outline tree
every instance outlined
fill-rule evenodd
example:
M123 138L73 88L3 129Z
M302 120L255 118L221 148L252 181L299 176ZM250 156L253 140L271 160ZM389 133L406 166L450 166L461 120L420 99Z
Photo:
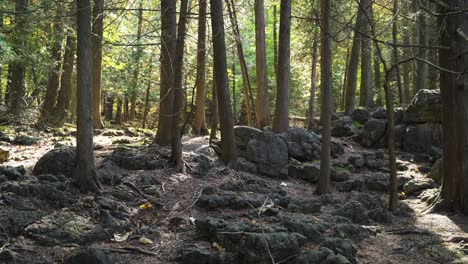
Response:
M256 43L256 69L257 91L257 111L256 115L257 119L257 127L262 129L270 124L269 101L268 81L267 70L266 45L265 32L265 21L264 0L255 0L255 21Z
M207 128L205 111L206 93L205 89L206 83L206 26L206 14L207 4L206 0L199 0L198 32L197 49L197 66L196 89L196 110L193 128L195 134L205 134L208 132Z
M154 143L163 146L171 144L172 134L172 116L174 92L174 76L173 69L176 47L176 32L177 28L176 15L176 1L170 0L161 0L161 44L162 42L160 57L160 104L158 128Z
M174 163L175 170L179 172L185 172L185 167L182 156L181 127L181 114L183 106L184 94L182 82L183 78L183 65L184 55L185 39L187 18L188 0L182 0L181 2L180 13L177 36L176 55L174 69L174 97L173 110L172 133L172 138L171 142L172 148L172 160Z
M103 30L104 3L104 0L93 0L94 4L92 14L92 41L93 63L93 118L93 124L94 128L102 128L104 127L103 123L101 119L101 89L102 67L102 52Z
M213 43L213 53L215 82L218 102L219 121L221 134L222 154L221 158L226 165L235 166L236 160L236 151L232 110L229 89L229 85L227 72L226 49L224 29L223 10L223 4L222 0L210 0L211 6L212 35Z
M91 4L90 0L77 0L77 42L78 46L77 53L77 134L76 139L77 143L76 154L76 165L74 174L83 193L89 191L98 193L101 192L102 187L97 175L95 167L93 149L93 121L92 114L93 110L92 105L92 80L93 74L92 69L93 65L91 23Z
M287 131L289 127L289 108L290 76L290 49L291 17L291 0L281 0L280 13L280 22L278 60L277 92L275 110L275 116L273 124L273 132L280 133Z
M322 29L321 34L321 116L323 128L322 133L321 151L320 174L319 182L317 190L318 194L325 194L329 191L330 181L331 159L331 118L333 106L332 95L332 40L329 34L332 28L331 19L331 0L321 0L321 25Z

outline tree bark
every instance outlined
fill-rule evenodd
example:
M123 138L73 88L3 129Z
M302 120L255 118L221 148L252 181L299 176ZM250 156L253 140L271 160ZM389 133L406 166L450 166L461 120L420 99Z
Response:
M351 51L348 67L347 65L347 80L345 98L345 115L351 115L355 108L356 87L357 79L357 75L358 71L361 41L361 35L356 31L360 31L363 19L363 12L362 8L358 7L358 11L356 20L355 29Z
M308 113L308 122L307 127L309 130L313 128L314 128L315 124L315 101L316 93L317 77L317 73L318 51L318 38L316 30L314 33L315 34L314 39L312 50L312 55L311 76L311 87L309 100Z
M226 165L235 166L236 162L236 151L233 119L227 72L226 50L223 15L223 0L210 0L211 6L212 29L214 68L215 80L218 102L218 106L220 125L222 148L222 154L221 158Z
M93 64L92 44L91 21L91 5L90 0L77 0L77 37L78 41L77 62L77 67L78 71L77 76L77 133L76 140L77 142L75 176L82 192L90 192L100 193L102 189L95 167L93 149L93 113L92 102L93 96L92 92Z
M198 30L197 53L197 67L196 90L196 99L195 116L193 128L195 134L206 134L208 133L206 121L205 107L206 99L206 93L205 89L206 83L206 26L207 1L205 0L199 0L199 7Z
M361 46L362 51L361 54L361 87L360 102L360 106L368 107L372 107L374 105L373 98L372 66L372 44L371 40L368 36L370 35L370 24L373 23L372 18L372 0L361 0L363 11L363 18L362 29L363 35L361 38L362 43Z
M321 119L323 127L322 134L321 150L320 173L319 181L317 189L317 193L321 195L325 194L329 192L330 184L331 156L331 122L333 105L332 92L332 40L329 34L332 30L331 17L331 0L321 0L321 25L323 30L321 32L321 113Z
M269 101L268 79L267 72L266 42L265 31L265 21L264 0L255 0L255 21L256 43L256 71L257 93L257 102L256 106L257 112L256 116L257 124L257 128L262 129L270 124Z
M104 0L93 0L94 4L93 3L92 22L92 42L93 64L93 106L93 124L94 128L103 128L104 126L101 117L101 89L102 67L102 50L103 32Z
M63 62L63 69L61 79L60 89L57 100L57 104L55 105L53 125L57 127L62 127L66 120L67 115L69 111L72 94L72 77L74 65L74 60L76 47L76 40L74 36L67 36L66 41L66 45Z
M183 107L184 96L183 85L183 64L184 56L185 38L187 22L187 18L188 0L182 0L181 2L177 36L176 53L174 71L174 101L173 105L172 136L171 142L172 148L172 160L174 163L174 167L175 171L185 173L185 166L182 155L181 128L181 114Z
M140 58L141 60L143 50L141 45L137 45L140 44L141 42L142 27L143 19L143 14L141 1L138 12L137 40L136 42L137 44L134 65L134 69L132 81L131 93L130 98L131 96L131 104L129 116L129 120L134 120L136 116L136 105L138 90L138 83L140 68Z
M174 82L173 63L175 58L176 44L176 29L177 25L176 18L176 1L170 0L161 0L161 43L163 43L160 56L160 103L158 129L155 139L153 143L163 146L171 144L172 134L171 128L173 119L171 115L173 110L174 86Z
M287 131L289 127L289 109L290 77L290 56L291 10L291 0L281 0L280 15L280 23L278 59L278 67L277 90L275 112L275 118L273 124L273 131L276 133L282 133Z

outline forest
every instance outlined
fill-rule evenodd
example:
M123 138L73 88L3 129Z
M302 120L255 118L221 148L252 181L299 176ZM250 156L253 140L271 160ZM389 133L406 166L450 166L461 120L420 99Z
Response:
M242 264L468 263L468 0L43 0L0 0L0 263L38 263L103 264L123 263Z

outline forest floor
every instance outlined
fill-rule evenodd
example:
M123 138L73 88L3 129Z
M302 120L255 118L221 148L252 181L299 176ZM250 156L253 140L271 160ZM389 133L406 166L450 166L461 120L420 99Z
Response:
M1 164L7 166L24 166L26 170L23 176L9 178L0 184L0 263L68 263L78 250L87 247L99 248L111 255L115 263L190 263L182 257L196 252L195 256L204 256L210 252L227 252L238 246L213 242L209 237L212 228L219 228L217 236L224 242L232 238L223 238L221 234L238 233L252 234L260 229L262 234L268 229L284 230L284 226L289 227L306 223L315 226L314 230L303 232L306 237L309 232L325 238L337 232L337 226L348 221L337 216L339 208L348 201L355 199L369 203L369 207L363 210L374 210L381 221L360 220L360 215L345 215L359 223L354 231L345 231L356 237L357 253L343 247L343 255L351 254L357 263L467 263L468 218L458 215L445 215L423 212L428 205L414 194L399 202L409 205L398 215L390 215L377 209L385 205L388 197L384 192L371 192L366 189L343 191L343 183L332 183L332 193L323 198L313 195L316 185L302 180L284 179L274 179L231 170L218 163L215 155L208 145L208 137L184 137L184 153L188 174L173 173L166 163L170 150L162 148L154 149L144 147L150 142L150 135L142 133L126 133L120 129L95 136L97 164L102 169L100 164L113 157L112 152L124 145L144 159L150 156L156 157L154 161L161 161L158 166L137 165L139 160L131 161L116 172L122 177L104 185L104 193L99 197L79 194L71 181L42 176L34 179L32 171L36 161L59 142L63 145L73 144L74 137L67 133L44 133L26 129L25 135L41 139L30 146L6 145L11 151L11 160ZM423 164L413 162L405 153L399 153L400 163L405 164L399 174L405 174L415 178L425 177L417 168ZM352 142L346 142L345 156L351 153L372 152L376 150L363 149ZM373 173L366 170L351 174L351 180L361 180ZM314 243L315 236L311 234L304 248L317 249L321 243ZM65 193L66 197L60 202L42 192ZM292 263L288 258L274 259L274 252L269 254L272 263ZM272 251L277 249L262 238ZM200 158L200 152L210 160ZM198 231L205 229L210 230L203 234ZM289 202L284 204L285 196Z

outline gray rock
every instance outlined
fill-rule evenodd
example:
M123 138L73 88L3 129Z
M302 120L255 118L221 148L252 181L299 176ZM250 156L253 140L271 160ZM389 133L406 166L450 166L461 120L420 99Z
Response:
M404 123L441 123L442 118L441 111L442 107L442 103L440 94L440 90L426 90L424 89L417 92L411 103L407 108L404 115Z
M288 168L288 148L282 139L276 134L266 132L258 135L256 138L249 141L246 148L246 157L248 161L254 162L257 166L259 173L267 176L276 177L286 177Z
M76 162L76 147L64 147L60 148L53 149L48 152L40 158L34 167L33 171L34 175L48 174L57 175L62 174L69 178L73 178L73 172Z
M377 119L370 119L363 127L360 132L358 136L358 141L365 147L379 147L384 145L387 126L385 120Z
M114 256L103 250L95 248L90 248L86 249L80 250L78 252L67 260L66 263L73 264L113 264L117 262L116 258Z

